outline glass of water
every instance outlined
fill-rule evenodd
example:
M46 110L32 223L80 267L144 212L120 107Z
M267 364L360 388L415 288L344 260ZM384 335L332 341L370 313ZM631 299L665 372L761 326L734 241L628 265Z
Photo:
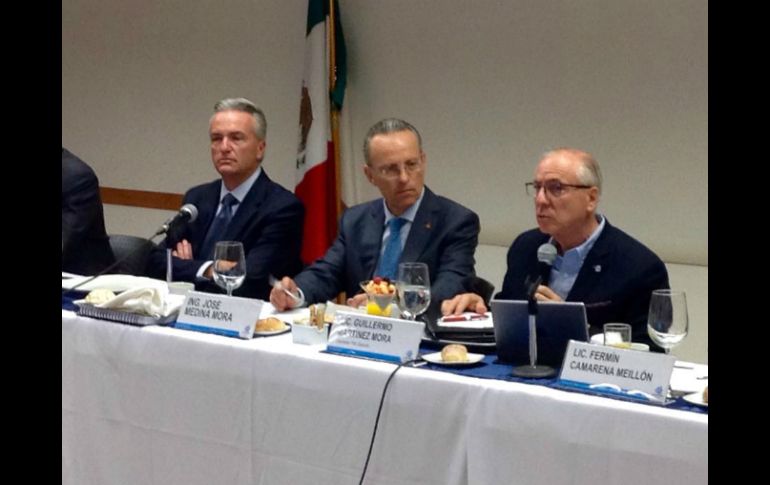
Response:
M408 263L400 263L398 269L398 276L396 284L398 295L398 304L404 316L410 320L415 320L417 316L425 312L429 305L431 297L430 290L430 279L427 265L424 263L406 262Z
M244 249L242 243L237 241L218 241L215 247L213 267L213 276L216 284L227 291L228 296L232 296L232 291L241 286L245 279L246 273L246 269Z

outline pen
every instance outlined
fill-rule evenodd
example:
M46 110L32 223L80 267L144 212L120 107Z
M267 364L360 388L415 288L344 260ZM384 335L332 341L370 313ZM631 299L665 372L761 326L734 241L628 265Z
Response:
M487 318L486 315L480 314L473 314L469 315L463 315L449 316L443 317L442 322L455 322L466 321L481 320Z
M270 285L282 291L296 302L300 302L300 298L289 290L285 288L277 278L272 275L269 275L269 281Z

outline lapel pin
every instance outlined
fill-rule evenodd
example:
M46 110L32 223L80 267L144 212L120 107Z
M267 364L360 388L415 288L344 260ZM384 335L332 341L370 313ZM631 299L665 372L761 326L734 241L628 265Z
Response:
M597 273L601 272L601 265L595 265L594 267L594 271Z

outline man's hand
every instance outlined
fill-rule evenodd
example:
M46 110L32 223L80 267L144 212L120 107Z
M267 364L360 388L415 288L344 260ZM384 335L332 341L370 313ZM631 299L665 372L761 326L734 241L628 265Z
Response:
M177 243L176 248L172 251L172 255L181 259L192 260L193 258L192 245L185 239Z
M351 307L357 308L366 304L367 300L367 295L364 293L360 293L346 300L346 304Z
M270 303L279 311L295 308L299 302L298 291L298 287L294 281L294 280L289 277L285 277L280 281L275 283L270 294ZM289 292L295 296L291 296L287 292Z
M487 308L482 297L474 293L465 293L454 296L454 298L448 300L444 300L441 305L441 309L442 315L458 315L467 310L482 314L487 312Z
M216 264L220 272L224 273L224 272L228 271L237 265L238 263L237 261L217 260L207 267L203 274L203 276L209 279L213 279L213 271Z
M534 295L536 300L541 301L551 301L560 302L564 300L561 297L548 287L544 285L539 285Z

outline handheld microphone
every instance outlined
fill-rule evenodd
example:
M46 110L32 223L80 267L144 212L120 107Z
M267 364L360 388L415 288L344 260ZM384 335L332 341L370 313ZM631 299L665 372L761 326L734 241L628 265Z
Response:
M196 206L188 203L182 206L177 213L177 214L163 224L152 237L167 233L172 226L186 222L192 222L196 220L198 215L198 211Z

